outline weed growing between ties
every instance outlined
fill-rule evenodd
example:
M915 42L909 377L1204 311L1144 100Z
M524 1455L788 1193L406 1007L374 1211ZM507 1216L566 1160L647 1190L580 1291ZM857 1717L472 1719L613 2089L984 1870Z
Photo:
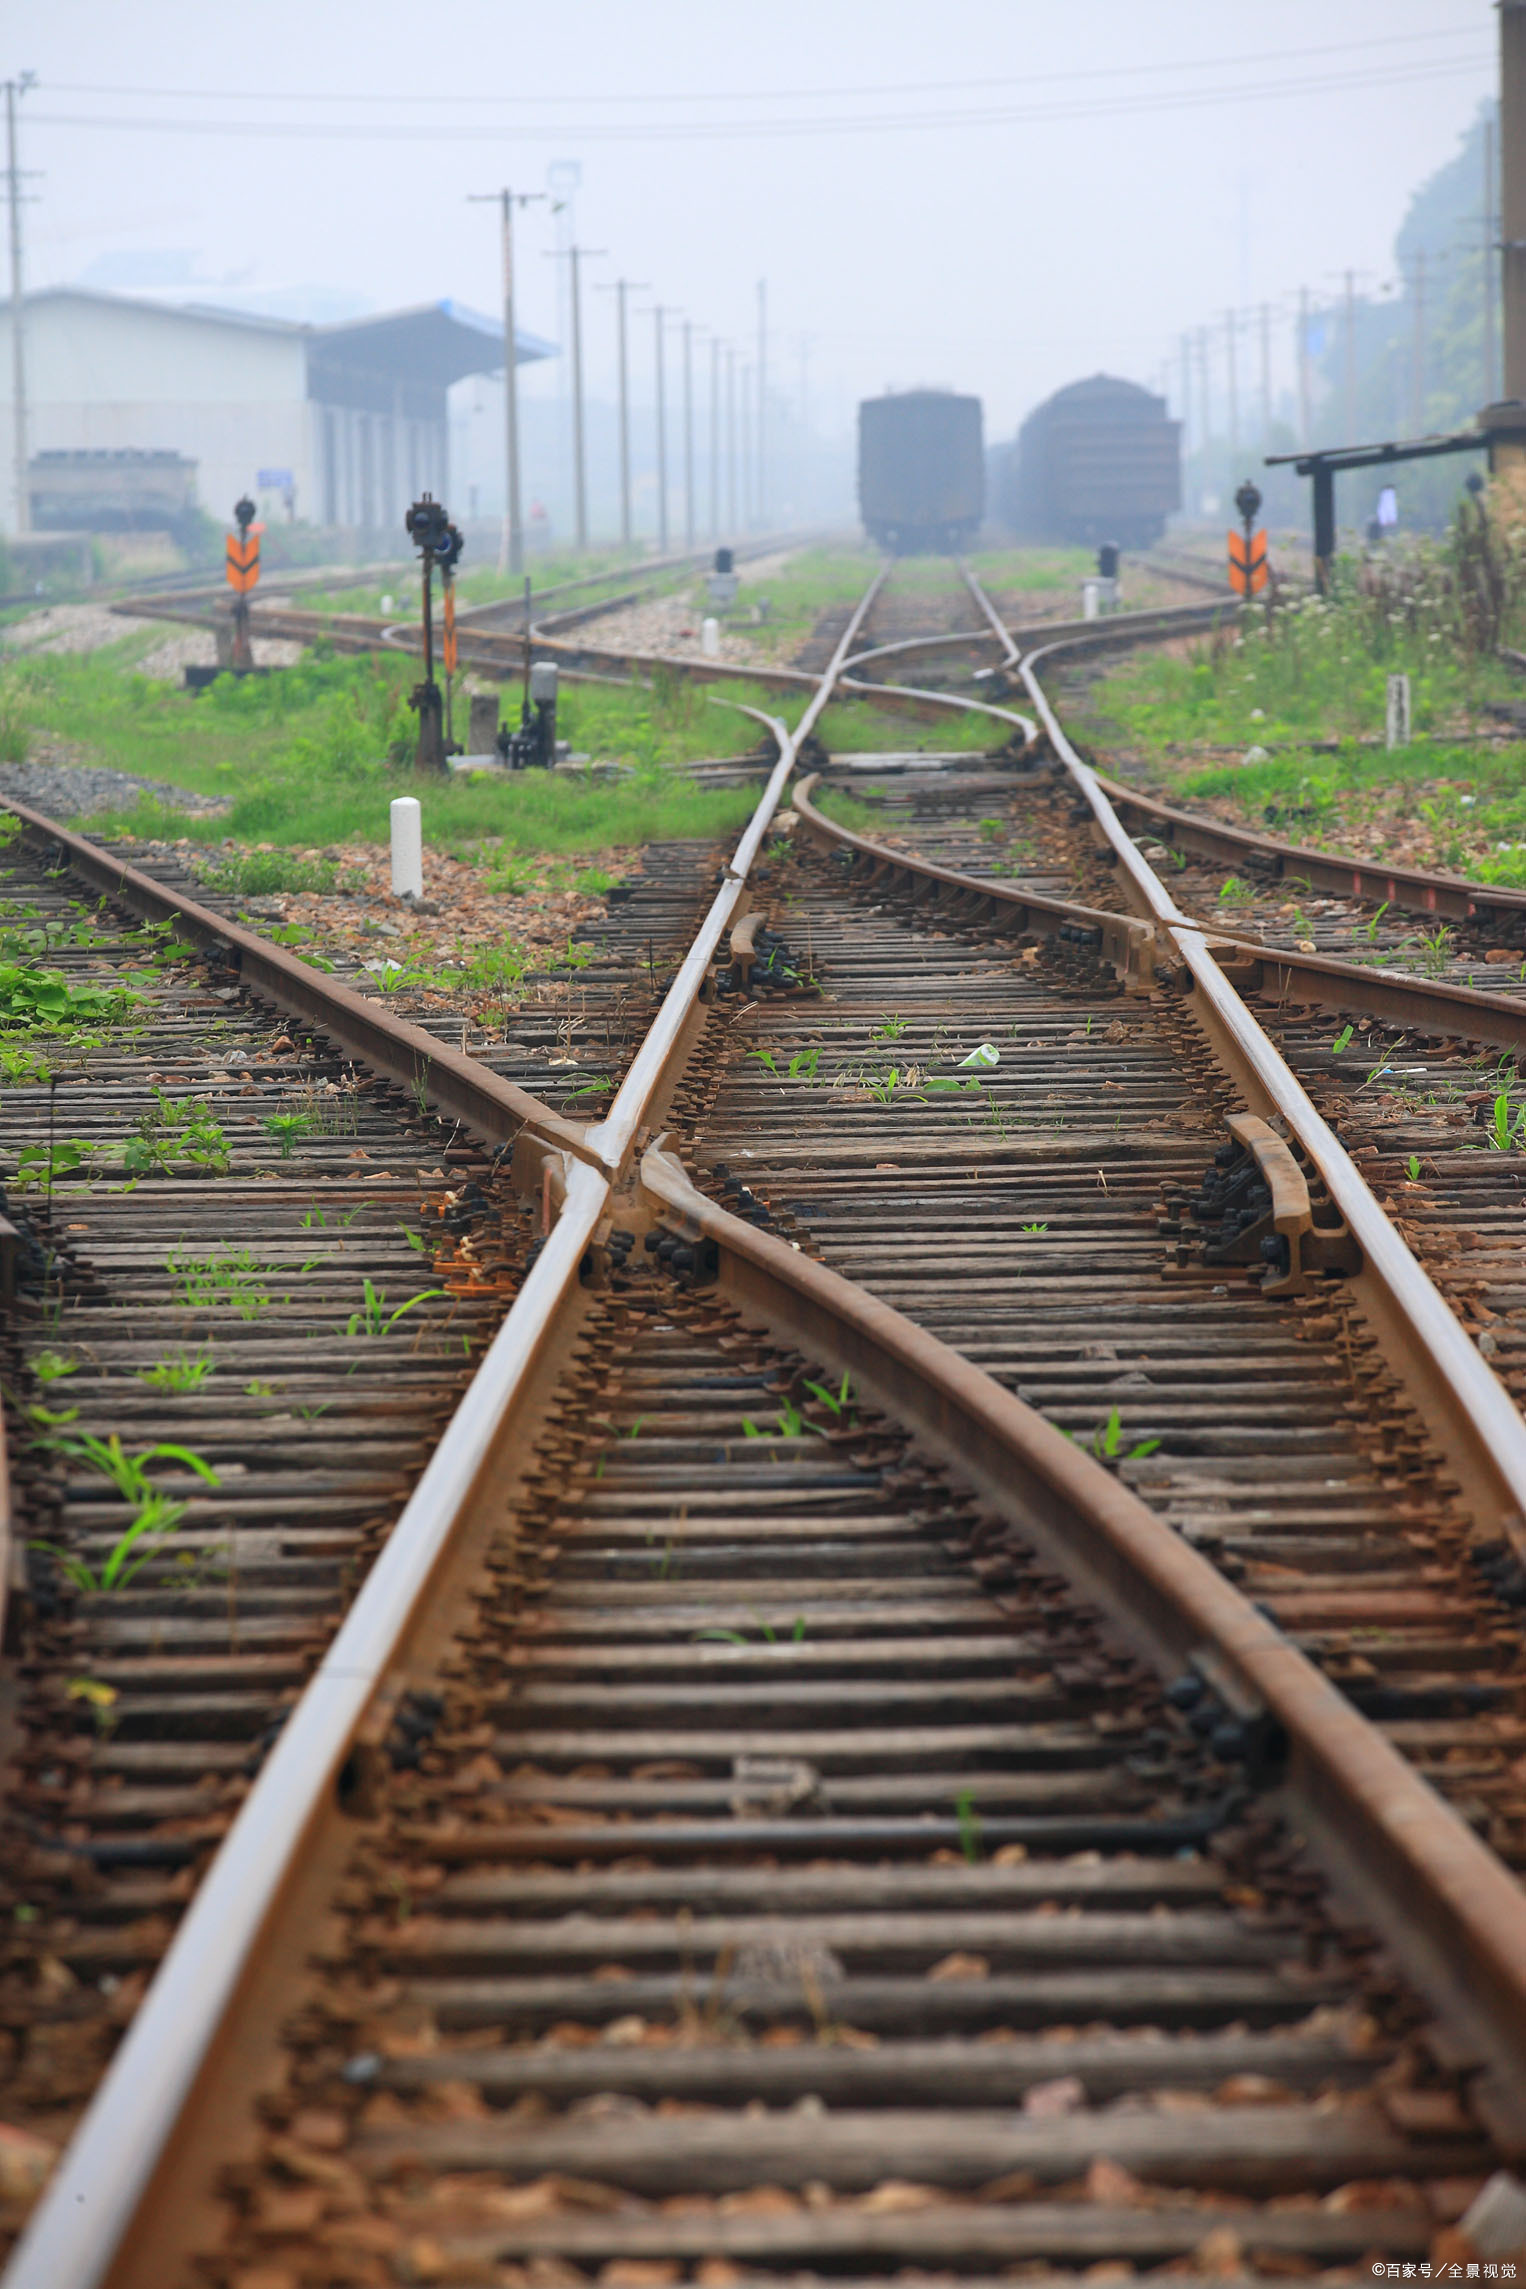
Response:
M218 1475L201 1456L176 1443L160 1442L129 1455L116 1433L103 1440L91 1434L47 1436L37 1442L104 1476L127 1507L130 1519L97 1569L76 1553L49 1541L36 1541L32 1546L51 1555L73 1587L88 1594L104 1594L125 1588L180 1524L190 1505L167 1497L149 1475L151 1465L168 1463L190 1472L212 1491L220 1487Z

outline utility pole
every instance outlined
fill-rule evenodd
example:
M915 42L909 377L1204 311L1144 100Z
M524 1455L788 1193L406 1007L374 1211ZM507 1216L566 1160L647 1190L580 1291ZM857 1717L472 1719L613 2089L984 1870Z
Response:
M734 536L737 531L737 436L736 353L734 347L727 345L727 465L728 529Z
M669 541L665 383L665 319L672 314L663 304L652 307L655 354L658 535L661 554L667 554Z
M1302 450L1309 451L1312 445L1311 412L1311 385L1309 351L1309 289L1302 286L1299 297L1299 313L1297 323L1297 356L1301 442Z
M692 553L695 543L695 522L692 345L693 322L686 317L683 326L683 395L685 548Z
M632 281L623 278L595 290L613 292L616 297L617 319L618 409L622 547L628 549L632 546L632 518L627 317L627 296L630 291L646 290L647 282Z
M1260 307L1260 369L1263 441L1269 441L1272 426L1271 333L1271 315L1270 304L1264 301Z
M7 126L7 187L9 207L9 235L13 369L13 434L16 532L30 531L29 466L26 388L24 298L21 219L22 171L19 166L17 104L36 78L30 71L5 82Z
M1237 458L1239 445L1238 426L1238 388L1236 358L1236 339L1237 317L1233 309L1224 312L1226 351L1228 430L1231 455Z
M1502 396L1506 399L1526 399L1526 0L1500 0L1500 235L1502 259L1503 339Z
M1181 448L1184 459L1190 452L1192 445L1191 418L1191 350L1189 333L1185 331L1179 336L1181 384L1181 417L1182 431Z
M514 194L506 187L496 194L468 194L471 204L492 200L500 204L503 311L504 315L506 498L500 550L499 571L520 575L523 571L523 534L518 423L516 338L514 308L513 207L549 198L548 193Z
M1482 272L1483 362L1483 401L1490 404L1496 396L1496 275L1494 257L1496 249L1495 188L1495 124L1492 117L1484 120L1483 147L1483 247Z
M1416 436L1422 434L1424 418L1425 357L1425 309L1426 263L1424 246L1417 248L1412 286L1413 313L1411 427Z
M1211 445L1211 416L1209 354L1209 330L1206 325L1198 329L1200 425L1203 451L1207 452Z
M718 542L720 533L720 440L721 418L720 365L723 344L717 336L712 338L709 439L710 451L710 538Z
M1344 412L1347 443L1356 443L1356 329L1355 273L1349 269L1344 273L1345 291L1344 362Z
M574 243L565 249L570 268L570 311L574 494L577 545L581 548L587 547L588 535L582 358L580 265L584 258L599 258L606 250L583 248Z
M766 530L765 485L766 455L767 296L767 280L759 279L757 286L758 308L758 389L755 502L758 524Z
M741 413L740 418L741 496L743 526L751 530L754 520L754 478L752 420L752 366L744 361L741 369L740 382Z

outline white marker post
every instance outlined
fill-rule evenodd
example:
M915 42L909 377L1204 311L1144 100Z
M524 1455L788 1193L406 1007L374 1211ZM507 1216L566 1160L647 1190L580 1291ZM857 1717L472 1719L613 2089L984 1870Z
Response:
M391 844L391 887L394 896L421 899L423 894L421 805L417 798L404 796L392 800L390 807Z
M1386 690L1386 746L1389 751L1406 746L1411 743L1411 692L1410 677L1405 673L1388 674Z
M717 658L720 653L719 628L717 619L713 617L704 617L701 626L701 650L704 657Z

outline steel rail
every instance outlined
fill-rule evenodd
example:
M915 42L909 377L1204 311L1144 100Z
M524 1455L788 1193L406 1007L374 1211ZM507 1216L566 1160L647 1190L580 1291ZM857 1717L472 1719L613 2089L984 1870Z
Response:
M53 842L71 869L97 890L151 921L168 921L199 947L227 952L242 985L290 1014L316 1025L375 1070L411 1090L426 1078L431 1100L445 1116L461 1120L491 1142L507 1143L525 1129L576 1157L590 1157L582 1126L557 1114L530 1093L499 1077L485 1066L272 943L166 885L7 793L0 796L0 808L19 818L29 838Z
M700 1195L674 1157L654 1147L642 1159L641 1181L673 1230L715 1248L717 1283L744 1314L841 1371L975 1483L982 1496L1086 1596L1095 1599L1161 1676L1170 1679L1205 1657L1251 1724L1271 1719L1287 1749L1283 1810L1405 1963L1411 1977L1491 2062L1494 2102L1518 2138L1526 2117L1526 1893L1505 1866L1322 1672L1212 1564L1085 1451L980 1368L879 1298Z
M623 1168L673 1076L720 931L745 897L749 872L800 749L887 574L883 568L859 604L799 725L774 727L782 751L710 912L604 1122L578 1135L577 1159L563 1136L542 1138L561 1158L561 1209L543 1250L317 1672L301 1696L171 1942L146 1998L40 2202L4 2276L5 2289L163 2289L166 2229L183 2255L196 2243L196 2193L237 2138L232 2112L257 2081L276 2037L275 1962L288 1974L301 1959L351 1840L336 1812L365 1805L366 1757L378 1755L410 1665L424 1667L449 1636L444 1613L465 1587L531 1453L526 1426L545 1392L582 1301L581 1274ZM151 2250L136 2227L152 2214L157 2238ZM202 926L223 937L221 919L196 908ZM173 896L138 875L138 896ZM104 855L69 837L99 867Z
M1350 858L1189 812L1093 771L1095 783L1122 816L1136 815L1159 841L1212 858L1251 858L1281 875L1296 868L1316 887L1340 895L1385 900L1403 910L1468 920L1487 912L1526 916L1526 890L1490 885L1451 873ZM1006 665L1018 671L1021 659L1053 658L1061 652L1104 648L1115 642L1116 618L1101 629L1096 622L1036 630L1007 629L978 578L962 563L959 570L973 601L986 617L991 635L1003 643ZM1223 619L1236 605L1178 607L1182 632L1216 612Z
M659 1096L662 1060L632 1068L588 1163L565 1165L562 1214L468 1394L307 1694L301 1699L173 1942L161 1971L6 2273L7 2289L147 2289L164 2281L164 2240L149 2249L134 2225L150 2213L188 2248L196 2237L193 2189L230 2149L229 2103L247 2099L278 2010L278 1965L267 1938L278 1915L309 1938L348 1842L342 1808L363 1808L367 1773L407 1674L441 1650L447 1609L510 1501L536 1378L555 1372L555 1336L581 1297L580 1275L626 1150ZM1172 1665L1208 1654L1283 1728L1294 1802L1318 1850L1332 1858L1417 1976L1494 2065L1508 2106L1514 2106L1526 2012L1526 1902L1500 1866L1270 1624L1103 1471L1010 1395L873 1299L702 1201L672 1165L648 1151L639 1170L648 1201L664 1215L691 1220L730 1266L748 1266L779 1314L877 1382L1042 1542ZM801 745L821 713L871 598L865 599L800 725L782 734L780 759L701 934L733 906ZM688 962L658 1018L668 1061L680 1054L702 975Z
M1506 1390L1381 1207L1353 1161L1235 988L1258 984L1269 968L1286 980L1284 989L1360 1012L1387 1007L1401 1023L1526 1045L1526 1013L1514 1002L1468 989L1396 979L1326 957L1284 956L1258 944L1211 935L1181 910L1127 833L1095 774L1072 747L1035 671L1049 647L1022 660L1021 673L1054 752L1091 808L1098 830L1117 858L1134 910L1155 929L1157 978L1164 951L1180 962L1189 1009L1254 1112L1281 1118L1303 1147L1362 1252L1357 1291L1429 1432L1457 1472L1481 1539L1505 1537L1526 1561L1526 1425ZM974 876L959 875L881 846L874 854L888 865L987 902L993 910L1029 906L1029 894ZM807 786L796 796L796 809L816 834L864 847L814 808ZM951 695L939 695L945 707L1004 713ZM1076 921L1091 929L1094 910L1076 908Z

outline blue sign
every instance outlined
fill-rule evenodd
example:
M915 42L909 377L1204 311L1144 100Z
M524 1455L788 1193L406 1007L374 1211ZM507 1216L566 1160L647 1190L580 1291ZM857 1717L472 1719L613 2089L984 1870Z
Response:
M257 489L264 491L278 491L287 492L294 489L293 473L288 468L260 469L257 473Z

